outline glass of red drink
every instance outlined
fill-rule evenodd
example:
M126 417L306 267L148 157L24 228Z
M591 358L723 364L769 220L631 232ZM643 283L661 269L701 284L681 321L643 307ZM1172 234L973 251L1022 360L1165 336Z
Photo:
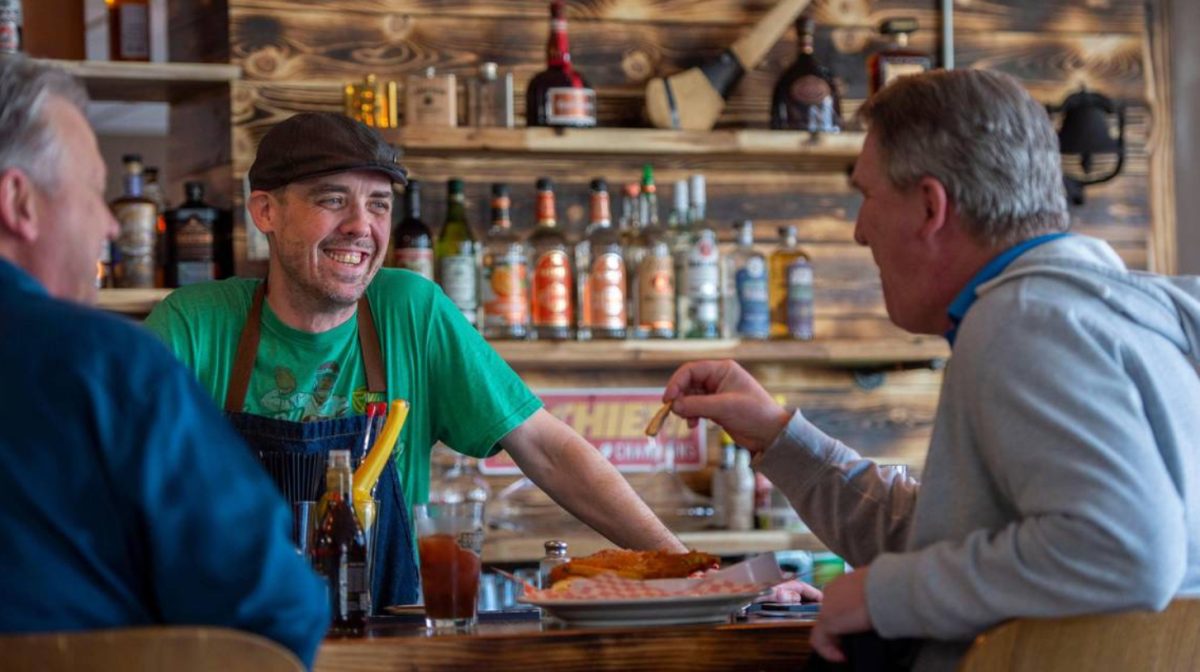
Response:
M479 502L459 502L455 503L433 503L414 506L414 523L417 531L421 580L427 626L433 630L460 630L474 627L477 617L476 612L481 566L480 556L484 536L483 504Z

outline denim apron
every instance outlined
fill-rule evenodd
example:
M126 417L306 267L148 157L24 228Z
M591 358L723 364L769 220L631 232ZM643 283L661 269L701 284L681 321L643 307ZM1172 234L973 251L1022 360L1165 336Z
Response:
M367 426L367 416L363 415L308 422L280 420L242 412L260 341L262 308L267 286L265 280L257 289L236 352L232 374L225 402L225 415L254 451L275 451L322 454L325 464L330 450L341 449L350 450L355 461L363 457L362 439ZM389 463L378 483L375 495L379 502L375 527L374 565L371 581L373 611L377 613L385 606L417 603L419 581L410 521L397 469ZM370 392L386 394L386 376L380 343L368 300L365 295L359 301L357 309L358 335Z

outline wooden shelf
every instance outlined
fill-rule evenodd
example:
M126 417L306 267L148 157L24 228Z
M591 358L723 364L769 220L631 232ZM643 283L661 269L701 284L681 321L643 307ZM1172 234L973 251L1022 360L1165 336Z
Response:
M513 367L528 369L600 368L618 365L624 368L654 368L671 367L697 359L735 359L743 364L782 362L807 362L837 366L858 367L904 363L924 363L947 358L950 350L943 339L933 337L904 336L887 339L851 339L806 341L670 340L607 341L577 342L498 341L491 344Z
M778 530L757 530L740 532L715 530L695 532L680 532L677 537L689 548L722 556L739 556L768 552L792 550L825 551L825 547L813 534ZM551 539L560 539L568 543L569 553L573 557L587 555L606 548L614 548L613 544L595 532L582 531L551 535L536 535L489 531L485 538L481 559L486 563L521 563L536 562L544 556L544 542Z
M559 129L543 128L404 128L382 130L385 138L411 155L437 153L475 153L556 154L749 156L787 161L803 160L825 164L832 168L843 168L850 165L860 152L864 137L863 133L847 133L815 136L806 132L759 130L678 131L642 128Z
M41 61L63 68L83 82L92 98L96 100L138 102L175 102L225 86L240 78L242 69L238 65L210 63L151 63L100 61L45 60Z
M131 316L143 317L149 314L154 307L170 293L171 289L159 288L151 289L102 289L98 293L97 307L104 310Z

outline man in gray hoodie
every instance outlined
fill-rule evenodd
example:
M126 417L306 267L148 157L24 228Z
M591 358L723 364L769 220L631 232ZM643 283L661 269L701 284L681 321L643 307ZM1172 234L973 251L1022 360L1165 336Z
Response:
M1007 619L1164 608L1174 596L1200 596L1200 291L1200 280L1130 272L1106 242L1066 232L1069 222L1054 131L1044 110L1009 76L982 71L944 71L900 79L868 102L860 113L870 129L851 181L864 197L853 235L873 252L890 318L909 332L945 335L951 346L922 483L887 474L807 421L798 410L783 409L735 362L697 362L683 366L669 381L663 398L684 418L710 417L756 454L757 465L782 491L820 539L858 569L828 585L811 645L828 660L844 660L839 636L873 629L886 638L920 638L917 670L953 670L976 634Z

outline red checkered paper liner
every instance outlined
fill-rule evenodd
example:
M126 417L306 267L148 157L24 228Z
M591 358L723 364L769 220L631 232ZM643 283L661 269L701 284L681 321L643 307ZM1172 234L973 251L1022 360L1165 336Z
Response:
M765 554L698 578L676 579L634 580L608 573L586 578L577 578L560 587L527 592L526 597L533 601L580 600L628 600L727 595L741 595L762 592L787 579L771 554Z

